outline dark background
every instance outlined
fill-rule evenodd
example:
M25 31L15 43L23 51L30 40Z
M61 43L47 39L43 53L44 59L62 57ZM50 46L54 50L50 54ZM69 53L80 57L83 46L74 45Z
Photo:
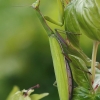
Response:
M43 98L43 100L59 100L57 91L56 87L53 86L55 79L52 61L49 44L47 35L41 24L38 19L33 8L26 6L28 7L15 7L13 6L22 5L30 5L36 0L0 0L0 100L6 100L7 96L13 87L15 85L19 86L21 90L23 89L27 89L37 84L41 84L39 89L35 89L35 93L42 93L47 92L51 94L47 97ZM43 15L47 15L56 20L57 22L58 18L58 12L56 0L41 0L41 3L40 8ZM87 36L82 35L81 40L81 48L82 46L84 52L90 57L91 57L92 47L92 41L86 37ZM49 25L52 29L56 28L60 28L59 27L50 23L48 23ZM98 55L98 62L100 57ZM65 27L63 27L59 29L63 29Z

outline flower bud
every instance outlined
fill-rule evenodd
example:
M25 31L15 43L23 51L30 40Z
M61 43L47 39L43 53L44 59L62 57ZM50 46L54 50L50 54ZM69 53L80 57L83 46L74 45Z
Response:
M77 33L75 34L80 34L84 33L85 34L90 38L97 41L100 41L100 0L74 0L69 4L68 5L65 10L65 26L66 30L68 30L70 32ZM76 35L76 38L75 35L71 36L71 35L72 34L68 35L70 39L71 42L72 40L72 44L76 44L73 42L77 41L75 42L79 41L79 37L78 39Z

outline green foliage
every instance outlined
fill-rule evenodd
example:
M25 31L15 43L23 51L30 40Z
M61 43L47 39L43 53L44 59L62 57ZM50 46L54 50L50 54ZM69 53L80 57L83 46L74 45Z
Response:
M17 92L19 91L19 88L16 86L14 86L12 90L6 100L11 100L12 96Z
M70 4L65 8L65 15L64 18L65 18L65 30L68 31L67 34L69 40L70 40L70 42L77 48L80 49L80 42L79 41L80 40L80 35L82 34L80 33L80 28L79 28L79 25L77 20L76 17L74 16L74 7L71 6L71 4ZM80 35L77 35L77 34L80 34ZM76 35L75 35L76 34Z
M73 97L72 100L99 100L100 98L99 94L100 96L100 93L95 94L97 93L93 93L93 91L91 91L82 87L78 87L74 89Z
M92 89L92 85L91 78L90 79L91 75L88 70L88 69L85 64L83 60L78 57L71 55L69 55L69 56L72 61L70 64L71 69L72 71L73 77L75 81L78 85L79 86L83 87L87 89Z
M6 2L4 0L0 0L0 5L4 4L8 6L0 6L0 12L1 16L0 17L1 21L0 30L0 58L1 56L0 63L0 99L4 100L11 89L12 85L18 84L21 88L28 87L33 84L38 82L39 83L45 85L42 89L39 90L39 92L45 89L50 88L47 91L51 93L51 98L48 98L48 100L55 99L53 100L58 100L58 98L56 92L51 88L51 84L55 81L54 76L52 65L50 53L47 38L44 34L44 30L39 26L41 26L32 10L32 11L28 8L16 8L10 7L13 5L17 5L16 3L22 1L15 1L11 0ZM72 100L85 100L83 99L92 100L96 100L100 99L99 94L100 96L100 86L99 88L100 82L100 75L100 71L98 68L95 76L95 78L92 89L92 81L90 77L91 76L88 72L88 70L87 66L90 66L92 61L86 56L82 49L80 49L80 37L82 33L85 33L91 39L100 41L99 29L100 27L99 23L100 7L100 1L98 0L73 0L69 3L65 9L65 14L64 12L65 18L65 29L67 32L67 36L71 45L65 48L67 52L66 53L71 55L69 56L72 61L70 64L73 76L74 79L78 86L78 87L74 89L73 93L73 97ZM62 55L62 46L60 46L55 37L54 35L53 37L49 37L50 39L50 45L53 57L55 67L55 72L57 79L56 78L57 81L58 91L62 100L66 100L69 99L68 96L68 77L66 73L66 71L64 55ZM23 93L23 91L19 91L19 90L16 86L9 95L7 100L11 100L9 99L12 98L12 94L13 96L14 100L19 100L17 99L26 100L38 100L48 94L37 94L29 95L24 98ZM42 12L43 11L48 13L48 15L53 15L53 18L56 19L55 15L56 9L55 11L56 5L54 0L53 0L52 4L48 5L46 1L47 0L43 1L43 9L41 5ZM87 43L88 38L84 37L83 40L84 47L86 47L86 45L90 46L90 42ZM20 5L24 5L25 1L23 1ZM55 27L50 24L50 26L52 29ZM50 35L53 31L51 30L49 34ZM90 52L90 50L86 50L86 52ZM49 7L49 8L46 12L46 8ZM98 67L98 65L96 62L95 65L97 64ZM47 1L50 2L51 4L51 1ZM30 2L29 5L31 4ZM54 3L54 8L53 6ZM48 56L48 61L47 59Z

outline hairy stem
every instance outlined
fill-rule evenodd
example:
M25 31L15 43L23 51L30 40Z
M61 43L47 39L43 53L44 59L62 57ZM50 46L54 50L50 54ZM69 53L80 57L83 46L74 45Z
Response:
M92 79L92 82L94 82L95 76L95 65L97 52L98 47L99 43L98 41L94 41L93 44L92 59L91 66Z

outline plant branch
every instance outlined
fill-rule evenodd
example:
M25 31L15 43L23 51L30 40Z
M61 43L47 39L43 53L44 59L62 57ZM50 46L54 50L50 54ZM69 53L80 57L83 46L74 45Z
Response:
M98 41L94 41L93 44L92 59L91 66L92 79L92 84L94 82L95 76L95 65L97 52L98 47L99 43Z

